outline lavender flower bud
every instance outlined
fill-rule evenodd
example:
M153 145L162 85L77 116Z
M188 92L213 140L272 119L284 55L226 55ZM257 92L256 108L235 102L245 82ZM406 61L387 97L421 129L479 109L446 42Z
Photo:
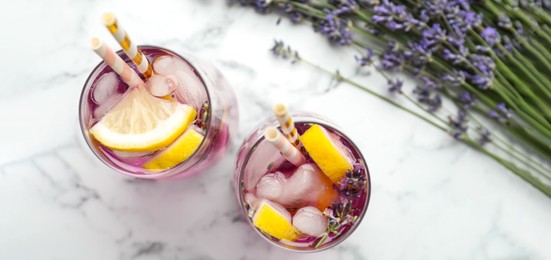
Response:
M477 141L480 145L484 145L490 142L491 142L491 137L490 139L491 134L487 128L483 127L478 127L477 130L478 130L480 135Z
M389 91L392 93L401 93L402 91L403 81L398 79L392 80L393 79L389 80L388 79Z
M498 33L496 29L490 26L487 26L480 34L483 39L487 42L489 46L493 46L499 42L500 42L501 38L500 34Z
M467 91L463 91L459 97L458 97L460 102L463 104L463 108L466 110L470 109L470 108L476 104L476 99L471 93Z
M457 116L453 117L452 116L448 117L448 121L450 128L450 132L452 136L456 139L459 139L467 132L468 128L467 120L465 112L462 110L458 110L458 112Z
M510 17L503 13L499 15L498 22L499 27L506 29L511 29L513 25L512 24L512 20L511 22Z
M498 110L491 110L488 115L492 118L493 118L497 120L501 123L506 123L512 116L511 112L506 108L505 103L499 103L496 108Z

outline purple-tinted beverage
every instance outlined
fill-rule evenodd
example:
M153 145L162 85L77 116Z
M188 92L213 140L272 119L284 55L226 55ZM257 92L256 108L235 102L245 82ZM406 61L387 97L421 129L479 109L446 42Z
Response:
M332 124L316 115L303 113L292 115L297 130L301 137L300 150L307 160L300 165L294 165L284 157L278 149L263 136L266 129L278 125L276 120L268 121L256 129L243 144L239 152L234 178L235 191L240 205L249 222L261 236L276 245L293 251L306 252L320 251L336 245L349 236L361 221L368 206L370 191L370 178L366 163L358 149L347 136Z
M82 91L80 105L80 123L86 142L98 158L107 165L121 173L139 178L156 179L177 178L187 176L207 168L223 155L237 126L238 118L236 99L229 85L217 70L207 65L162 48L150 46L141 46L140 50L147 58L153 69L153 75L146 80L143 86L131 88L108 66L103 62L98 65L90 75ZM117 52L135 71L134 66L122 51Z

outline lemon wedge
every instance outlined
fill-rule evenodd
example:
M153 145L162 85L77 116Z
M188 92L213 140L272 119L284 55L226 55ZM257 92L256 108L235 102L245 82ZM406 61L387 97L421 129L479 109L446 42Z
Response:
M338 181L345 176L347 170L352 170L353 167L344 146L337 140L333 140L333 139L326 130L319 125L313 124L301 137L301 141L310 156L326 176L334 183Z
M199 146L203 140L203 135L193 128L188 128L174 143L162 151L149 161L142 165L142 167L151 171L157 172L169 169L186 160L192 155Z
M115 150L129 152L147 152L154 151L169 145L182 134L195 119L196 115L196 111L190 106L176 102L162 99L154 97L144 88L139 87L131 89L125 93L120 101L97 123L90 130L91 135L99 142L106 147Z
M291 216L289 212L284 208L280 205L266 200L262 200L260 204L258 209L253 217L253 223L255 227L268 234L276 238L281 240L283 239L287 240L292 241L296 240L299 236L299 232L291 223Z

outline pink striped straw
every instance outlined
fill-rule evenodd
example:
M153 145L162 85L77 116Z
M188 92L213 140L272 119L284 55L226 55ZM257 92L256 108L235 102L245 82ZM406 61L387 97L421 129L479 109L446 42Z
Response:
M291 144L291 142L284 137L275 127L269 127L265 132L264 136L266 140L273 144L281 153L287 160L296 166L300 166L306 162L305 158L299 150Z
M108 65L131 87L137 87L144 84L143 80L139 77L137 73L116 54L108 45L104 43L97 37L93 37L91 40L91 47L105 62Z

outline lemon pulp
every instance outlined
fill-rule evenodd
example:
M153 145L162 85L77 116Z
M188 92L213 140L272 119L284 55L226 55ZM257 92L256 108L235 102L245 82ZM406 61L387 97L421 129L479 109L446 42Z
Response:
M91 134L98 142L107 147L114 150L129 152L148 152L155 151L169 145L181 135L195 119L196 115L196 111L190 106L173 101L158 98L153 96L143 88L137 87L129 90L125 93L120 101L97 123L90 130Z

